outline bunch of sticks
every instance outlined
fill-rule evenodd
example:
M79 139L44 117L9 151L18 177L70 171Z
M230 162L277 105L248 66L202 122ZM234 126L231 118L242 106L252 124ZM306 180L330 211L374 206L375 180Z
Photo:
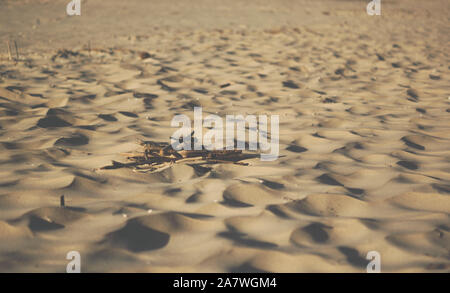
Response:
M138 143L142 146L143 150L137 153L123 153L131 162L125 163L121 163L113 160L111 165L100 168L104 169L132 168L135 172L150 173L159 172L179 163L190 163L198 165L224 163L228 163L246 166L249 164L241 161L243 160L253 158L257 156L256 154L246 154L241 151L243 150L208 150L204 149L200 150L182 150L178 151L174 149L170 144L166 143L139 140Z

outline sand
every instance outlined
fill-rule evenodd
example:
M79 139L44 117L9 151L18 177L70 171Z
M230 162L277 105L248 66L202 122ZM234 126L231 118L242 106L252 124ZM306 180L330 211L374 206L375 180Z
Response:
M0 6L0 114L0 272L66 272L67 252L80 251L82 272L366 272L368 251L380 252L382 272L450 272L450 110L448 1L383 1L382 16L367 16L364 1L193 1L83 1L82 17L65 17L65 1L1 1ZM175 114L193 115L193 106L201 106L206 114L280 115L280 157L272 162L250 159L249 166L216 163L199 169L183 163L156 173L137 173L130 169L100 170L113 160L126 162L121 153L136 151L136 139L167 142L175 129L169 125ZM20 61L10 61L4 45L8 39L18 42ZM60 208L60 195L64 195L66 208Z

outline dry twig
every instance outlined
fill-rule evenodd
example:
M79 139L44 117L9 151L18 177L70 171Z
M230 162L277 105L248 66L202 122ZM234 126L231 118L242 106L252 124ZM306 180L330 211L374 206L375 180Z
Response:
M148 173L159 172L165 169L169 168L175 164L186 163L191 163L198 165L224 163L238 164L239 165L247 166L249 164L241 161L243 160L253 158L257 156L256 154L246 154L241 151L243 150L214 150L212 151L204 149L200 150L182 150L178 151L172 148L171 144L148 141L141 141L137 142L142 146L142 151L137 153L128 153L122 154L128 157L129 163L121 163L113 160L111 165L100 168L104 169L133 168L134 171Z

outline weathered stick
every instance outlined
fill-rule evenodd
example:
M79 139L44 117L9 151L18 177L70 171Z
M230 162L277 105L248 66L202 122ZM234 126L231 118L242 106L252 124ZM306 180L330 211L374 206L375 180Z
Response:
M61 208L65 208L65 200L64 195L61 195L60 198L60 206Z
M204 149L200 150L182 150L178 151L172 148L171 144L155 142L138 140L138 142L143 148L143 152L135 153L121 153L133 162L123 163L112 161L112 165L103 167L100 169L114 169L127 167L131 167L136 172L159 172L172 166L178 163L184 163L191 162L197 165L206 164L211 164L224 163L248 166L248 163L240 161L255 157L255 154L245 154L240 150L208 150Z

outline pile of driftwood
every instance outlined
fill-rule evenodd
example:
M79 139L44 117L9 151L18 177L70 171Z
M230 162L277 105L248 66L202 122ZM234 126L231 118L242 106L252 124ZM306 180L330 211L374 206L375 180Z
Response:
M197 165L224 163L231 163L246 166L249 164L241 161L243 160L253 158L259 155L254 154L247 154L242 152L242 150L212 150L212 151L204 149L200 150L182 150L178 151L172 148L170 144L166 143L147 141L137 141L142 147L142 151L135 153L128 153L122 154L128 157L129 163L121 163L113 160L111 165L100 168L103 169L131 168L137 172L149 173L158 172L171 167L175 164L184 163L191 163Z

